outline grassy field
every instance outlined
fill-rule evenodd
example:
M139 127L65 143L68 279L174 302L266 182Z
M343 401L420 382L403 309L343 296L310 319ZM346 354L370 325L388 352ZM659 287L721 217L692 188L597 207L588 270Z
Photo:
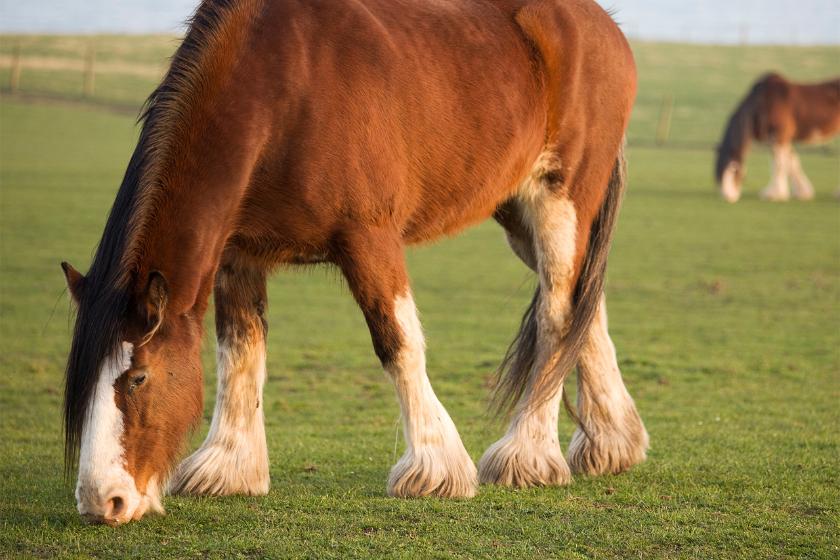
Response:
M742 202L730 206L717 199L711 179L712 150L729 111L756 74L772 67L812 80L837 72L840 49L729 47L634 44L640 71L640 91L631 126L630 185L613 246L607 290L611 331L625 379L652 438L648 460L623 476L576 477L568 487L525 490L482 487L474 500L395 500L384 496L387 471L404 450L394 392L375 359L363 318L337 274L329 269L279 273L269 284L268 380L265 401L272 483L268 496L215 499L166 498L167 513L117 528L85 526L75 509L72 483L63 482L60 414L63 370L70 338L70 316L59 264L63 259L85 271L136 138L132 118L83 106L23 103L20 97L6 95L0 105L0 527L0 557L87 557L478 558L632 557L837 558L840 553L840 459L840 211L831 194L840 184L840 162L834 148L805 151L801 160L818 192L813 203L760 204L756 193L768 180L766 151L753 156ZM459 237L409 252L408 260L429 346L428 367L434 388L452 416L474 461L505 429L484 419L486 384L500 360L532 292L534 279L509 251L500 228L487 223ZM677 100L671 148L652 148L662 92L673 91ZM138 41L131 64L152 66L167 53L148 38L104 38L115 43ZM196 447L206 432L214 402L213 343L208 336L205 354L207 397L204 428L191 441ZM147 92L145 83L126 86L126 98L97 100L98 104L138 104ZM39 56L52 56L45 45L84 44L80 38L38 38ZM564 418L558 427L564 449L574 429ZM10 37L2 37L0 55L10 52ZM51 91L51 98L72 99L69 92Z

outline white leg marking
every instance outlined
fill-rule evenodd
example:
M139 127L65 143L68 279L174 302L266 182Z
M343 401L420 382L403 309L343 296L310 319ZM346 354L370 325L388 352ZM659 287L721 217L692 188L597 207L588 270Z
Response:
M171 493L193 495L228 495L235 494L258 495L267 493L269 488L269 467L264 425L264 412L262 393L266 377L265 354L265 341L260 338L233 345L226 340L217 343L218 379L217 398L210 430L206 439L199 449L179 465L171 480L168 488Z
M443 497L470 497L474 495L476 482L476 469L462 443L454 423L434 393L426 373L425 362L425 343L412 296L408 293L395 299L395 314L402 333L402 346L395 361L385 366L394 383L404 424L404 433L407 451L391 471L388 486L388 495L402 497L418 497L428 495L435 495Z
M590 440L579 427L576 431L569 447L569 461L573 472L594 475L623 472L645 459L645 450L649 448L648 435L636 410L634 402L623 384L618 366L614 347L608 333L605 297L602 296L598 314L591 328L589 339L581 352L578 368L578 381L577 404L580 420L586 428Z
M728 202L733 203L737 202L739 200L741 193L741 185L738 179L738 172L740 165L735 161L729 163L724 172L721 180L720 191L721 197Z
M769 201L787 201L790 197L790 191L788 182L788 178L790 159L790 145L773 145L773 159L771 165L771 182L761 193L761 199Z
M516 412L505 435L485 451L479 465L479 479L482 484L495 484L518 487L526 487L552 485L559 486L567 484L570 479L570 473L559 444L557 426L562 384L554 397L537 408L526 410L521 406Z
M793 197L799 200L812 200L814 197L814 189L810 181L803 171L798 154L791 148L790 155L790 173L793 186Z
M534 237L542 296L537 308L538 338L532 382L517 410L505 436L486 451L479 464L479 478L482 483L524 487L543 485L565 485L570 479L569 469L562 455L557 434L558 412L563 386L545 388L539 386L539 378L552 370L558 359L570 311L570 298L573 287L574 265L577 235L577 216L572 201L542 187L536 188L536 178L544 172L544 158L540 159L530 180L520 190L520 203ZM534 400L545 395L549 396L541 405L534 406Z
M157 494L156 485L151 481L149 494L144 495L137 491L134 479L125 469L124 449L121 440L124 430L123 417L116 405L114 383L131 365L133 346L124 342L118 355L105 358L82 432L79 461L79 472L76 493L78 511L89 521L103 521L116 524L140 517L150 509L163 512L160 500L155 498Z

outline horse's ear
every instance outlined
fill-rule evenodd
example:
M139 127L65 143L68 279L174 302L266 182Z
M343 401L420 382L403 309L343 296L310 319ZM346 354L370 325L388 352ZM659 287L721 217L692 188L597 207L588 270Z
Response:
M150 273L145 300L149 329L140 345L143 345L149 341L160 327L163 321L164 312L169 298L169 292L168 285L163 275L158 271Z
M84 285L85 277L66 262L62 262L61 265L65 278L69 293L73 301L78 305L82 296Z

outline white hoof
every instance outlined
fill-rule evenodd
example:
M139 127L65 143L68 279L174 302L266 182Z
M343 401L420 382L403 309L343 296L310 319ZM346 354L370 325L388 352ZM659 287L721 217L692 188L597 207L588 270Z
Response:
M479 483L523 488L539 486L560 486L568 484L571 478L569 468L563 456L557 440L542 439L539 443L520 436L508 434L490 447L484 454L479 465Z
M592 418L580 418L587 429L588 436L579 428L575 431L569 447L569 462L573 473L590 475L615 474L627 471L633 466L645 460L646 451L649 447L649 437L632 402L630 407L626 407L619 415L608 423Z
M412 497L434 496L447 498L474 497L476 485L476 468L460 441L456 444L443 447L421 446L417 449L409 449L391 471L386 492L389 496L405 498Z
M240 442L226 442L234 445L227 445L217 442L203 445L177 467L168 485L168 493L180 495L205 495L222 496L239 494L246 495L258 495L267 494L269 487L269 465L265 440L263 436L261 446L250 446L246 449Z

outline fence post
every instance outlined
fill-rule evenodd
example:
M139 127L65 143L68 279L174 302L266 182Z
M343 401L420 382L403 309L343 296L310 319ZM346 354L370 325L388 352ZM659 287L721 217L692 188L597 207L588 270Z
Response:
M86 54L85 67L84 96L89 98L93 96L94 92L95 70L95 59L96 53L94 47L89 47Z
M21 54L22 48L20 43L15 43L13 50L12 64L10 78L10 89L13 93L18 91L20 86L21 62Z
M669 134L672 112L674 104L674 94L670 92L664 94L663 99L657 135L657 143L663 145L667 142Z

